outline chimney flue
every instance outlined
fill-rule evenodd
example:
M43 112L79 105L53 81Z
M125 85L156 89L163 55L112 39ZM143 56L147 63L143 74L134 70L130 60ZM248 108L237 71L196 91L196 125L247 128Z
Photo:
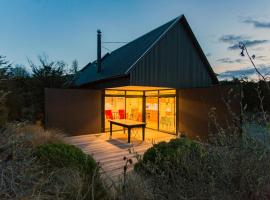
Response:
M99 30L97 30L97 73L100 73L101 71L101 31Z

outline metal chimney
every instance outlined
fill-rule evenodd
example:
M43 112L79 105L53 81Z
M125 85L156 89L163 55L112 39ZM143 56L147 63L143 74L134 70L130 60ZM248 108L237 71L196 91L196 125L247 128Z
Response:
M97 73L100 73L101 71L101 31L99 30L97 30Z

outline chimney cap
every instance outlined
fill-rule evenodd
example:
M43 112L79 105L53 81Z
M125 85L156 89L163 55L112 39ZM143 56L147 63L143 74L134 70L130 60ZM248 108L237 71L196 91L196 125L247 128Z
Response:
M99 30L98 28L97 33L100 34L101 32L100 28Z

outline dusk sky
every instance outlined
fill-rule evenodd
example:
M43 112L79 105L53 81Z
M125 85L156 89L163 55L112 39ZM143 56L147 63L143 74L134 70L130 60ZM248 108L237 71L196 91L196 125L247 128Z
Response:
M180 15L184 14L216 73L226 72L223 77L240 74L254 75L247 57L239 57L238 41L245 42L251 54L257 55L255 61L258 66L264 67L263 72L269 74L270 58L270 0L226 0L222 1L212 0L116 0L99 0L95 1L91 0L0 0L0 55L3 55L14 64L23 64L27 66L27 58L36 61L37 55L46 54L51 60L62 60L69 64L76 58L81 68L96 57L96 30L101 28L103 41L128 42ZM104 44L103 53L113 50L123 44Z

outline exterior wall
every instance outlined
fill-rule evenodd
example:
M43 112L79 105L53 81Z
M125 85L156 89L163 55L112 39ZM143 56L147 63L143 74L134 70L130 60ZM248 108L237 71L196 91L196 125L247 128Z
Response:
M131 84L130 83L129 75L125 75L125 76L114 78L104 80L90 83L91 84L87 84L79 88L99 89L103 89L115 87L127 86Z
M101 132L101 122L102 124L101 115L101 108L102 98L101 91L97 90L61 89L45 89L45 124L46 128L55 128L63 130L67 133L71 135L80 135L85 134L96 133Z
M212 85L213 80L209 72L209 66L202 53L196 45L193 37L187 27L183 25L184 21L180 21L170 29L158 43L130 70L130 81L131 85L154 86L178 88L206 87Z
M209 129L209 119L208 115L211 108L216 107L217 121L221 126L226 127L227 123L231 124L233 118L226 106L224 100L228 99L228 96L230 96L231 104L230 109L239 116L241 111L240 102L240 88L234 87L232 95L228 95L230 90L233 86L215 86L207 88L185 89L178 90L178 120L178 129L180 133L185 133L188 137L193 138L199 138L203 139L207 138L209 131L214 131Z

